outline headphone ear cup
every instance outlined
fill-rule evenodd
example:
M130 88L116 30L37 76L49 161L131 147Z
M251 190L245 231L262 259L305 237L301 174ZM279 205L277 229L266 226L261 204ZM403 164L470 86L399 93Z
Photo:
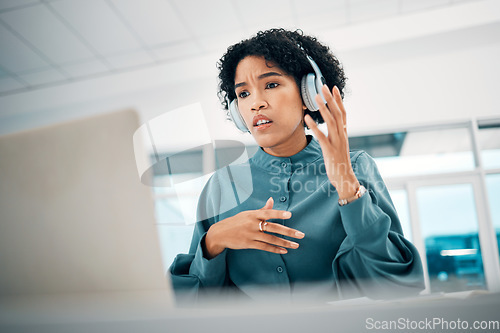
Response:
M249 132L244 120L239 111L237 101L235 98L234 100L228 103L229 113L232 120L238 129L243 132Z
M315 100L315 97L318 93L316 86L316 77L314 73L310 73L302 77L301 84L301 94L304 104L309 111L318 111L319 108Z

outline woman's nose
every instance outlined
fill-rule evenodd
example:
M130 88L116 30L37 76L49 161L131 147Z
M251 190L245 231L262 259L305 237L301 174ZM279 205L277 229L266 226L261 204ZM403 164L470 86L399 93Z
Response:
M259 110L267 107L268 105L266 101L259 95L261 94L257 94L255 97L251 107L252 111L259 111Z

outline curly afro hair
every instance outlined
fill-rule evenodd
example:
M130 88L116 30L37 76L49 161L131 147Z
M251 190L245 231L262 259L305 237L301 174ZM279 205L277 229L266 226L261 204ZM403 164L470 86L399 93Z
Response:
M224 109L228 111L228 104L227 99L232 100L236 98L234 83L236 68L240 61L247 56L262 56L268 61L277 65L288 74L292 75L300 88L301 80L303 76L314 71L306 57L306 53L312 57L319 67L330 90L336 85L344 98L344 88L347 80L342 66L338 59L333 55L328 46L323 45L314 37L304 35L301 30L289 31L281 28L259 31L254 37L242 41L229 47L217 64L219 75L218 97ZM306 110L306 114L308 114L318 123L324 122L319 112L313 112Z

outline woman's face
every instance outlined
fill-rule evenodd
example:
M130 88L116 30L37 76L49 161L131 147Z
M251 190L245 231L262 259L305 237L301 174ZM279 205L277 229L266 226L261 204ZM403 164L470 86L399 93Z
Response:
M267 62L263 56L247 56L240 61L236 69L235 78L235 91L238 102L238 107L251 133L257 142L267 153L277 156L290 156L302 150L307 144L303 122L304 111L306 108L303 104L297 84L293 77L271 62Z

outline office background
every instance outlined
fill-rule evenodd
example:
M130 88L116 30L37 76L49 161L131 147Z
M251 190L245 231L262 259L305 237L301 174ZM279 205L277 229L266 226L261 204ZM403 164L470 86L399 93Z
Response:
M225 117L216 97L216 63L228 45L269 27L299 28L328 44L343 64L349 80L345 99L351 147L367 150L375 158L389 187L407 236L419 249L425 261L427 292L485 289L500 291L500 274L498 250L500 222L500 110L497 102L500 52L500 2L493 0L368 0L310 1L288 0L271 1L91 0L0 0L0 135L126 108L138 110L143 123L169 111L188 106L201 107L208 132L213 140L234 140L245 143L250 153L256 149L250 136L239 133ZM184 201L196 202L195 191L177 192L164 185L165 180L199 177L214 168L214 152L206 149L183 151L182 145L196 146L200 138L189 132L191 117L175 119L177 123L159 147L161 154L179 153L185 160L186 169L173 175L157 173L152 191L155 197L157 225L166 269L176 253L187 251L193 224L186 224L178 205Z

